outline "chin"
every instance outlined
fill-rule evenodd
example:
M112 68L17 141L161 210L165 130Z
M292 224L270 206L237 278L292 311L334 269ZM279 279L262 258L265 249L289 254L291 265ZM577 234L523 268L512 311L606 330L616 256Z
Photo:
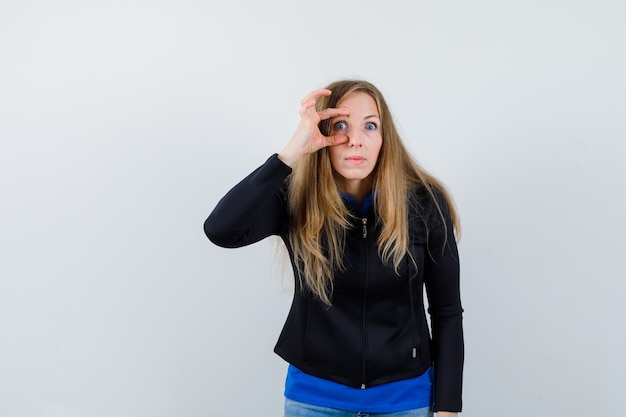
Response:
M337 172L338 176L346 180L353 181L359 181L368 179L371 175L373 171L369 171L367 172Z

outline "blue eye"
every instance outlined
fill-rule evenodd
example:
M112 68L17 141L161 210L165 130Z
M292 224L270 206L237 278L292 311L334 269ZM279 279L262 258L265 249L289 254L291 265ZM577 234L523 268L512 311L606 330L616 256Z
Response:
M377 130L377 125L374 123L367 123L366 125L366 129L369 130Z
M347 124L345 122L341 121L334 123L333 128L336 130L342 130L346 128L347 128Z

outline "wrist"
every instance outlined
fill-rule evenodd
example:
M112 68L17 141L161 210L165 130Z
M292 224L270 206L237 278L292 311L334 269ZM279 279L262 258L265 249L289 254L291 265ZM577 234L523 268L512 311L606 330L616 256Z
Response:
M277 155L280 160L285 164L290 167L294 167L293 166L300 158L302 156L294 152L287 148L286 148L277 154Z

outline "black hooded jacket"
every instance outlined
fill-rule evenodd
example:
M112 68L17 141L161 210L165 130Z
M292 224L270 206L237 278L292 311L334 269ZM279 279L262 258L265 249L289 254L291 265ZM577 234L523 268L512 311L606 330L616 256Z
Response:
M458 254L449 213L444 199L438 194L438 202L444 213L445 225L430 195L421 187L412 192L409 222L410 228L410 250L415 263L406 256L397 273L392 265L384 264L378 254L377 240L380 227L373 210L358 216L347 234L344 256L344 270L335 273L331 307L326 305L310 292L296 278L293 303L275 348L277 354L303 372L353 387L364 388L422 375L434 362L434 411L460 411L463 362L462 308L460 299ZM288 237L289 219L284 182L292 170L274 155L260 167L234 187L223 197L205 222L204 229L210 240L219 246L233 248L251 244L271 235L280 235L286 245L293 265L294 261ZM424 308L423 289L425 284L431 321L430 332Z

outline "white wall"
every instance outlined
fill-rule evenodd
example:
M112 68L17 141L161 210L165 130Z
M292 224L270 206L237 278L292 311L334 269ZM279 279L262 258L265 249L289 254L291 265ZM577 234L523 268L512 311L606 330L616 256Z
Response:
M202 233L202 222L223 193L285 143L297 123L299 100L311 90L340 77L362 77L374 82L385 93L410 148L424 165L448 184L457 201L465 228L461 248L466 340L465 416L601 415L620 411L626 352L623 298L626 289L624 251L626 100L626 4L620 0L466 1L271 1L115 0L107 2L3 0L0 7L0 411L1 417L280 416L285 364L271 352L291 300L282 288L271 245L266 242L236 251L213 247Z

